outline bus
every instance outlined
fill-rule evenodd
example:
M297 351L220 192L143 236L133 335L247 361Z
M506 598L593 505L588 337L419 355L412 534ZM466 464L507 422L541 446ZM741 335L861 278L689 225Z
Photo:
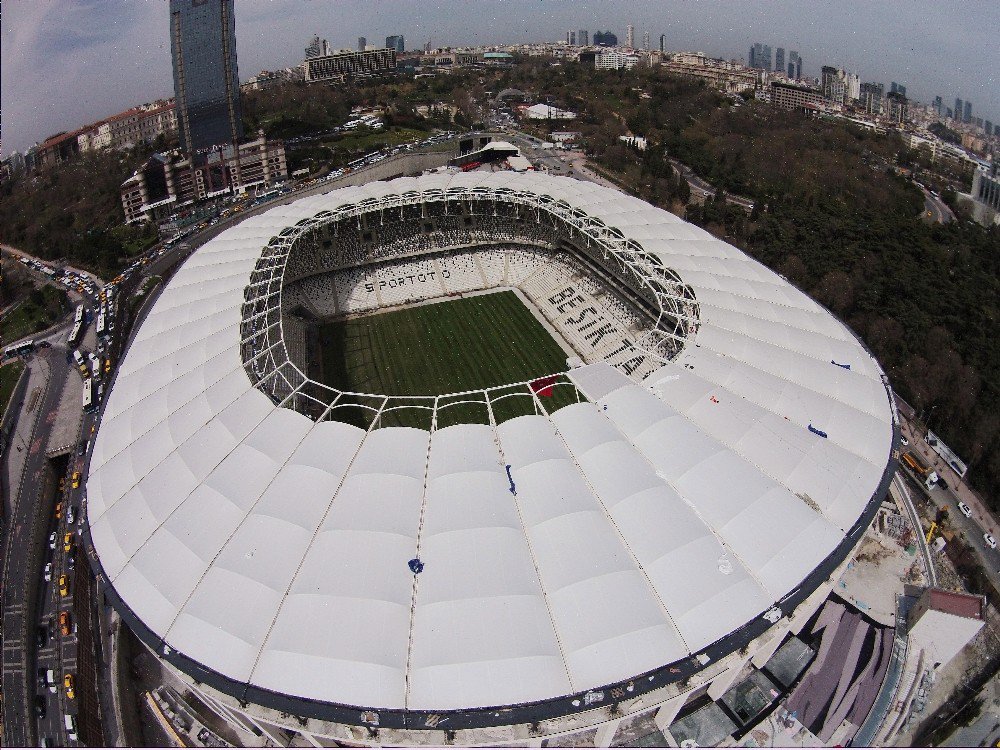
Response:
M83 328L83 321L74 323L71 331L67 339L67 343L70 348L76 348L79 344L82 338Z
M88 412L93 411L96 407L95 399L94 382L92 378L86 378L83 383L82 408L84 412Z
M74 323L80 324L84 321L85 308L83 304L78 304L76 307L74 319Z
M96 325L96 334L99 336L103 336L107 333L106 322L106 316L103 309L97 314Z
M35 342L32 340L28 340L5 347L3 354L3 359L9 359L18 356L25 356L33 352L35 347Z

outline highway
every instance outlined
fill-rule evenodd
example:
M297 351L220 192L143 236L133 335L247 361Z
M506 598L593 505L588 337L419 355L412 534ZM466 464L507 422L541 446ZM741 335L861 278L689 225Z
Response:
M35 655L35 641L39 620L33 603L46 597L48 587L41 579L47 545L48 525L44 520L51 518L54 497L49 465L45 452L49 426L55 418L68 369L64 363L66 349L53 344L52 348L41 350L34 355L30 366L33 371L38 370L45 381L33 413L26 413L22 403L19 428L9 450L24 453L24 474L19 486L10 488L12 511L4 544L4 581L3 604L4 644L3 658L4 742L5 746L37 745L33 718L29 715L36 694L37 678ZM45 692L49 716L55 716L59 709ZM53 335L54 340L65 339L64 330Z

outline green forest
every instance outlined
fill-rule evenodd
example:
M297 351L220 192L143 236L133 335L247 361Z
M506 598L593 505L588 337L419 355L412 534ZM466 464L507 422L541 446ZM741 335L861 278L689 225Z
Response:
M962 220L939 226L920 220L924 200L915 186L895 173L894 165L905 148L896 134L878 135L849 125L777 109L756 101L735 102L699 84L646 69L629 72L584 71L578 66L549 67L529 64L513 71L502 84L546 92L559 104L581 112L579 127L591 159L619 175L626 186L641 197L682 214L771 267L837 314L862 338L878 358L898 393L919 411L932 415L928 425L970 464L969 482L986 495L996 509L1000 490L1000 354L995 327L1000 313L1000 231ZM716 200L684 206L687 195L669 162L670 157L680 160L719 190ZM755 200L751 215L723 200L725 191ZM650 144L644 153L627 146L617 138L626 133L645 136Z

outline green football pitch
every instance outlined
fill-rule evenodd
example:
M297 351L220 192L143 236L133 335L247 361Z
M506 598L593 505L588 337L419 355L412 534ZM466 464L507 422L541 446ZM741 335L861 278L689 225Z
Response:
M319 353L316 379L340 390L405 397L441 395L526 381L566 370L566 353L514 292L507 291L412 307L318 326ZM438 410L438 424L488 421L488 413L484 404L461 404ZM520 396L499 400L494 407L494 417L498 422L534 411L532 399ZM383 426L394 424L429 427L430 414L417 409L399 409L384 415ZM573 386L556 386L551 396L539 397L549 411L578 400ZM336 414L335 419L361 424L367 422L362 414ZM419 399L395 399L392 405L428 403ZM525 387L500 392L529 393ZM441 403L461 400L453 397Z

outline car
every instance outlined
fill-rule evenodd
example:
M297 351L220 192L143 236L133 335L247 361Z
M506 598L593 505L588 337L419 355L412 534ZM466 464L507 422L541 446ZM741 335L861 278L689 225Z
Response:
M997 545L995 538L988 532L983 534L983 539L987 546L991 549L996 549Z
M66 636L70 635L72 631L72 623L69 611L64 610L59 613L59 618L58 618L61 636Z
M48 629L44 626L38 626L36 630L36 640L37 648L40 649L44 648L47 644L49 636Z
M59 492L62 493L65 491L65 477L60 477L59 482Z
M62 502L57 502L55 508L55 519L59 521L62 517L62 509L63 505Z
M64 552L68 552L72 549L73 543L73 536L71 532L66 532L63 537L63 546Z
M972 513L972 509L968 505L963 502L958 502L957 506L961 513L966 517L971 517Z
M909 440L906 436L901 434L900 437L900 441L901 445L906 446L910 445L909 444Z
M75 552L71 551L67 557L67 568L71 571L75 570Z
M57 542L57 536L56 532L52 532L49 537L49 550L55 550Z
M52 579L52 562L47 562L44 568L43 577L45 582L50 582Z
M46 701L44 695L36 695L34 699L34 713L39 718L45 718L47 711Z
M58 583L59 591L60 595L64 597L69 596L69 579L67 575L63 574L58 578Z
M70 506L68 507L66 515L66 521L67 525L71 525L75 524L77 511L76 506Z
M81 472L75 471L72 475L72 488L76 489L80 487L81 476Z
M75 698L75 681L73 675L67 672L64 677L64 683L63 683L67 699L71 700Z
M111 370L112 363L110 358L105 359L104 368L104 372L108 374Z
M78 444L77 451L77 456L81 456L85 455L87 442L82 442Z
M39 684L40 689L44 690L48 687L48 683L46 677L46 668L43 666L37 668L37 676Z

